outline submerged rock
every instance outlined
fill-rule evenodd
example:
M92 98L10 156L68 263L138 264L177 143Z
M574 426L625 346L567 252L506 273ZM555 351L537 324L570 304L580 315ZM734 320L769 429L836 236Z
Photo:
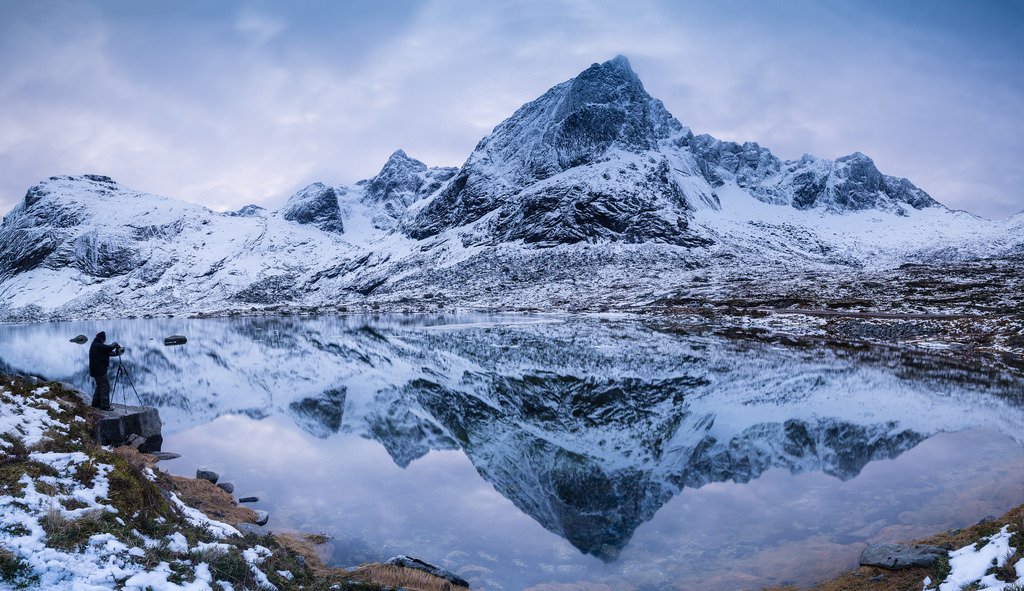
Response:
M891 570L900 570L915 567L931 567L939 557L947 554L947 550L936 546L916 544L912 545L890 544L869 544L862 553L859 562L861 566L872 566L884 568Z

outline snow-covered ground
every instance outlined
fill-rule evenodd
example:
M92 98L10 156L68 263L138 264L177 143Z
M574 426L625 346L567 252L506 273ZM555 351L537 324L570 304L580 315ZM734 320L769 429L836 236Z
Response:
M40 387L25 395L13 392L13 383L0 383L0 452L9 471L20 466L30 466L16 483L4 483L0 493L0 556L11 579L0 582L0 588L66 589L76 591L119 589L134 591L229 591L233 584L212 575L209 559L229 552L229 546L217 540L240 535L234 527L210 519L200 512L184 506L171 492L171 498L205 541L190 541L177 530L160 537L149 537L130 527L139 516L122 514L112 500L110 477L115 467L81 451L63 453L35 450L49 440L67 438L70 432L67 422L83 420L70 412L69 404L48 395L49 387ZM49 536L64 534L56 528L71 528L74 523L107 523L125 535L101 531L89 536L78 547L64 548ZM265 589L275 588L256 567L269 555L269 550L257 545L242 554Z
M1009 526L1003 526L999 532L983 539L976 543L949 552L950 573L937 587L938 591L959 591L968 587L979 591L1002 591L1009 588L1018 589L1024 587L1024 557L1012 565L1017 578L1012 581L1000 581L992 571L1004 567L1009 559L1013 557L1019 548L1011 547L1011 538L1014 532L1009 531ZM922 588L927 591L936 589L930 578L926 578Z

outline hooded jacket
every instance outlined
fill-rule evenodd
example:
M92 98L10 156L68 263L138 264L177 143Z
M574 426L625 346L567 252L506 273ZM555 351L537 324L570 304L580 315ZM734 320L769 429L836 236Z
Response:
M90 346L89 355L89 372L91 377L98 377L106 374L109 367L109 359L116 347L116 343L111 345L105 345L105 333L100 333L95 337Z

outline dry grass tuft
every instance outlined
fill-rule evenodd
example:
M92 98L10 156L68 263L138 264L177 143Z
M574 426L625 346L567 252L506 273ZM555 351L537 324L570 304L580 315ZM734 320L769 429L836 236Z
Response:
M316 575L322 577L327 577L338 574L347 574L345 570L328 567L325 563L327 556L319 548L324 542L315 541L316 535L307 535L299 533L275 533L274 538L284 547L295 554L301 556L305 559L307 567Z
M354 578L376 584L407 589L411 591L454 591L467 590L466 587L454 585L443 579L418 570L389 565L375 563L359 566L348 574Z
M170 476L176 494L186 505L198 509L211 518L232 524L245 523L254 523L256 518L255 511L237 505L233 496L207 480Z
M126 460L131 466L137 470L141 471L147 468L154 469L157 462L156 457L150 454L141 453L136 449L130 446L122 446L113 449L114 453Z

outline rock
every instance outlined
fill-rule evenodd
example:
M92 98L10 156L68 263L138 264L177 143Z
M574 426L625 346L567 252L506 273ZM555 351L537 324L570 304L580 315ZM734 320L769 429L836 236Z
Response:
M216 484L219 478L219 474L213 471L206 468L199 468L196 472L196 478L206 480L214 484Z
M870 578L869 580L876 582L880 582L885 580L885 575L881 574L880 574Z
M146 442L145 438L133 433L128 438L126 443L137 450L141 448Z
M268 512L260 510L256 510L255 513L256 513L255 522L256 524L261 526L266 524L269 520L270 516Z
M175 459L181 457L181 454L176 453L172 452L167 452L159 451L151 453L158 461Z
M79 334L71 339L70 338L70 342L78 344L84 344L89 341L87 336Z
M226 492L230 494L234 492L234 487L233 483L229 482L222 482L217 484L217 486Z
M187 343L187 338L182 335L172 335L165 338L163 342L165 346L169 346L182 345Z
M113 410L107 411L97 410L99 417L94 432L96 440L102 445L120 446L130 442L133 437L138 437L144 440L136 448L142 452L147 453L159 450L162 443L161 429L162 425L157 409L150 407L141 407L118 404L112 404Z
M469 582L449 570L435 566L416 558L404 555L400 555L389 559L385 563L385 564L398 566L422 571L443 579L453 584L469 588Z
M253 496L248 496L244 497L241 497L239 500L240 503L254 503L259 501L259 497Z
M926 545L873 544L869 544L860 555L860 566L874 566L894 570L900 570L913 567L931 567L939 557L947 554L947 550L941 547Z
M986 515L979 521L977 525L980 525L989 523L993 522L998 518L994 515Z
M283 219L302 224L309 224L314 225L327 232L344 233L344 228L339 202L339 190L317 182L307 186L288 199L281 211ZM347 191L340 189L342 196Z
M260 536L266 535L266 531L257 525L252 523L240 523L235 526L238 530L244 534L252 534Z

